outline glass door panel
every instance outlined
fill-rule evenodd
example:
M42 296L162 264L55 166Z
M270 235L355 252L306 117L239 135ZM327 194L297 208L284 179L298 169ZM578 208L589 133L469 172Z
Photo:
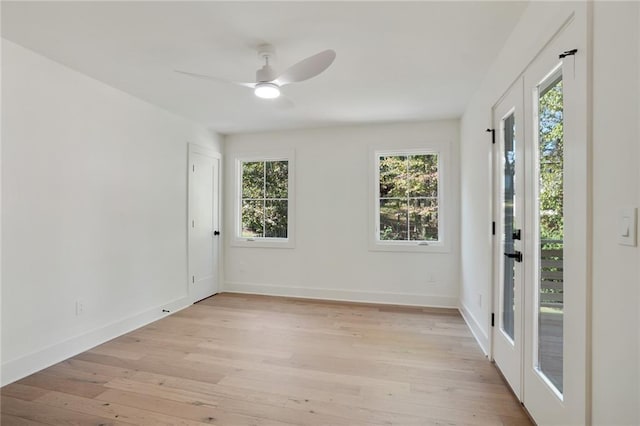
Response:
M563 344L564 294L563 275L564 219L563 209L564 193L564 130L563 85L561 73L559 69L538 86L538 210L538 234L539 242L537 246L538 268L538 304L537 308L538 320L538 330L537 367L542 375L546 377L561 395L563 391Z
M502 137L504 142L503 175L503 198L502 209L504 229L502 235L503 252L505 255L503 259L502 308L502 316L501 327L503 331L510 339L514 341L514 302L515 294L514 290L515 282L515 258L506 255L515 252L514 239L516 200L515 195L516 173L516 152L515 148L516 140L515 114L511 113L502 120Z

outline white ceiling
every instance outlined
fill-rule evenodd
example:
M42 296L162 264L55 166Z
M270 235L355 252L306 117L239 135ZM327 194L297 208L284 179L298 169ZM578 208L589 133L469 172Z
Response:
M524 2L279 2L10 2L2 1L2 36L103 82L223 133L230 133L345 124L436 119L459 117L526 6ZM266 100L258 100L249 89L230 84L197 80L175 73L175 68L214 76L233 81L254 81L255 71L261 64L254 48L265 41L275 45L278 55L275 65L279 71L306 57L328 48L337 51L337 59L328 70L316 78L284 87L283 92L295 105L291 108L282 108Z

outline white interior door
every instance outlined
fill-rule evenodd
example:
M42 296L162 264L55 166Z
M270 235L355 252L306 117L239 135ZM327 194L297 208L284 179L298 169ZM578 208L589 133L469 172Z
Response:
M189 195L188 222L189 250L188 254L189 262L189 293L193 302L206 298L218 292L219 287L220 229L219 225L220 199L220 155L208 149L190 144L189 149Z
M494 297L493 359L516 395L522 400L522 368L523 332L522 328L523 286L523 268L522 264L524 211L524 178L523 101L523 90L522 79L519 79L493 109L495 138L494 155L494 174L495 210L494 269L495 288Z
M586 31L579 22L587 21L574 17L525 71L525 115L531 122L527 137L530 149L527 153L527 199L532 201L526 223L528 233L525 250L526 303L525 308L524 404L538 424L571 425L587 424L587 315L589 236L588 218L590 210L588 192L589 144L587 134L587 60Z

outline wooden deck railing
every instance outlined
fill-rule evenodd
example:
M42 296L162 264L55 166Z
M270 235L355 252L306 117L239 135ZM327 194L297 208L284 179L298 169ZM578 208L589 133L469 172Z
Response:
M541 283L540 290L540 302L541 306L562 308L563 302L563 240L541 240L541 260L540 265L541 269L540 274Z

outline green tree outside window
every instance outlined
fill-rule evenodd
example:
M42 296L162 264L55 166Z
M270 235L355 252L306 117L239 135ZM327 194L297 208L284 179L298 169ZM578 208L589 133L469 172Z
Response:
M384 155L379 157L379 187L378 191L379 207L379 240L384 241L439 241L438 218L438 195L439 187L438 154L418 154L416 155Z
M287 238L288 234L288 161L282 160L280 161L262 161L242 162L242 196L241 200L242 220L241 236L245 238Z

